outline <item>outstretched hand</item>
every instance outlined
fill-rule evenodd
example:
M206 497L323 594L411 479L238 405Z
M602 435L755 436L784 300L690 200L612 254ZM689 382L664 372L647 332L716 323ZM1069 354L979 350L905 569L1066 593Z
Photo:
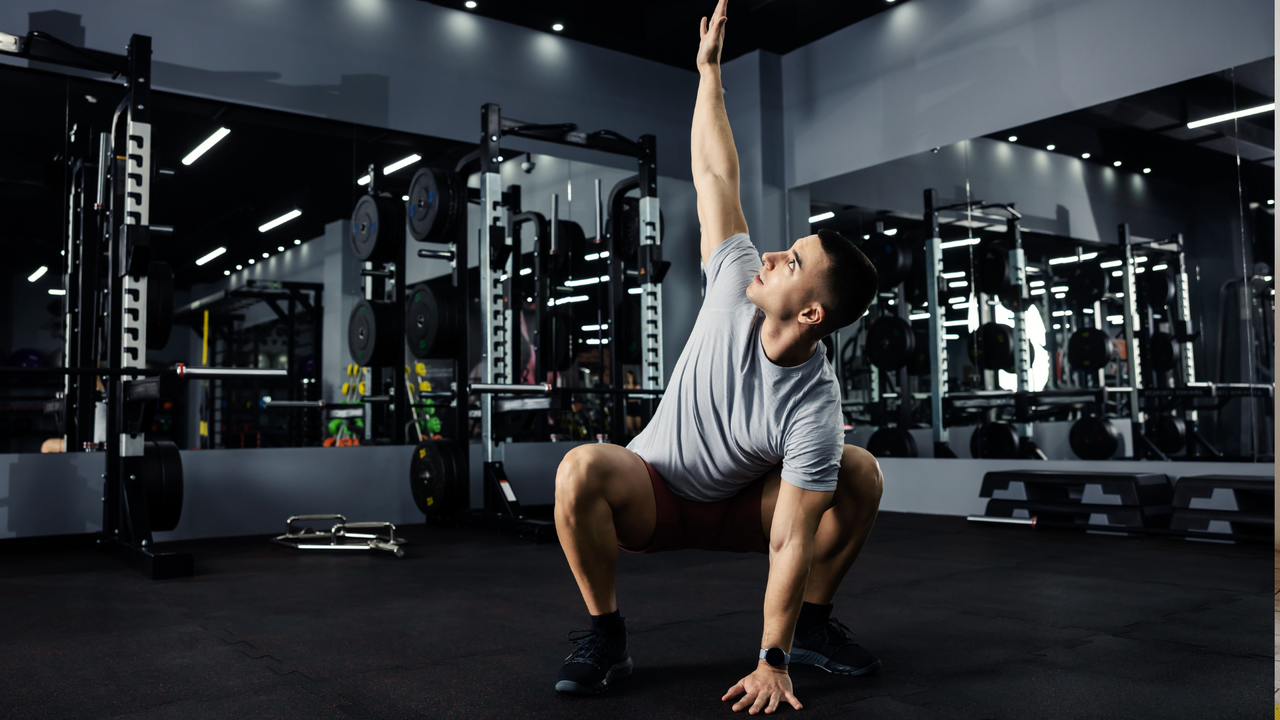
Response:
M727 701L738 696L743 696L732 705L734 713L747 708L749 714L754 715L762 711L767 714L773 714L781 702L787 702L798 711L804 707L793 693L792 683L788 673L778 671L762 665L750 675L742 679L722 697L722 701Z
M701 40L697 58L697 65L699 69L719 65L725 33L725 25L727 21L727 0L719 0L710 21L704 16L701 21L700 32Z

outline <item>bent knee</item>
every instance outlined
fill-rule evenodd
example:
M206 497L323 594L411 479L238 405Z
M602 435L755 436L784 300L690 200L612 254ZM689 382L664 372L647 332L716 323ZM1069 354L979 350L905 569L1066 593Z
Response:
M572 448L564 457L558 467L555 482L555 493L556 503L575 500L598 489L597 484L599 461L596 445L587 444Z
M844 448L839 475L840 482L855 498L864 502L873 500L877 505L883 494L883 478L877 459L863 448L846 444Z

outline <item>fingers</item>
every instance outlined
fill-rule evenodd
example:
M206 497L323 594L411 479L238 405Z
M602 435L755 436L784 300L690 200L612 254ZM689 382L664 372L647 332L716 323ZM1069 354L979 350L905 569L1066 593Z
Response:
M753 703L757 696L757 692L753 690L746 692L746 695L733 705L732 708L735 712L752 707Z
M700 37L705 37L708 30L708 20L705 16L701 19L700 26Z
M734 686L722 697L722 701L727 701L729 699L745 692L742 682L740 681Z
M775 694L771 697L767 707L763 710L767 714L771 714L775 712L781 700L785 698L785 694Z
M764 693L759 693L749 712L753 715L758 713L765 709L766 706L770 704L777 704L772 702L773 692L767 695Z
M794 709L799 710L803 709L803 706L795 695L790 692L786 692L784 695L784 699L792 705Z

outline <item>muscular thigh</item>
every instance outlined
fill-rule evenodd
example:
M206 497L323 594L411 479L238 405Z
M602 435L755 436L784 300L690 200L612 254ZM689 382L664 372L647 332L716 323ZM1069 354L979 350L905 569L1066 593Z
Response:
M652 539L656 528L657 512L653 488L645 463L638 455L622 446L604 443L577 446L566 455L566 460L584 461L581 466L587 475L590 488L601 495L611 509L618 542L625 547L646 547Z

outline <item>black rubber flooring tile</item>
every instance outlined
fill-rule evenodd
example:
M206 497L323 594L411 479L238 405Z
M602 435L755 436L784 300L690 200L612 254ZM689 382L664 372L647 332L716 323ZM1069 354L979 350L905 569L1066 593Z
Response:
M1243 658L1226 655L1208 655L1194 648L1098 635L1084 639L1075 647L1052 647L1032 658L968 677L962 682L945 683L907 697L905 701L936 703L972 718L1043 718L1092 720L1098 718L1210 718L1221 719L1265 717L1265 691L1271 680L1271 665L1266 658Z
M1168 584L1192 588L1207 588L1239 593L1269 594L1274 591L1273 585L1267 583L1272 551L1264 546L1230 547L1164 539L1147 539L1109 538L1098 545L1095 552L1049 558L1036 562L1036 567L1044 570L1085 577L1099 577Z
M991 568L896 588L889 594L904 607L963 607L967 613L992 617L1007 617L1062 627L1087 628L1104 632L1115 632L1135 623L1198 607L1208 602L1234 597L1233 592L1091 577L1081 577L1044 572L1028 564L1013 568ZM875 598L877 590L860 597Z
M1005 528L993 528L977 527L961 533L947 534L926 534L875 544L879 554L911 561L926 559L961 562L996 567L1012 567L1024 563L1062 557L1075 557L1094 552L1081 535L1062 533L1043 534L1033 537L1029 532L1025 534L1010 532ZM878 527L872 531L871 539L877 538Z
M134 712L112 716L124 720L191 720L236 718L259 719L263 720L301 718L351 720L354 705L340 696L317 695L298 685L286 685L258 693L193 699L167 703Z
M1151 640L1186 645L1214 652L1249 657L1274 658L1273 638L1265 632L1273 627L1272 618L1265 613L1273 605L1273 600L1265 595L1241 595L1207 603L1187 611L1172 613L1157 620L1137 623L1115 634L1125 638L1139 640Z

